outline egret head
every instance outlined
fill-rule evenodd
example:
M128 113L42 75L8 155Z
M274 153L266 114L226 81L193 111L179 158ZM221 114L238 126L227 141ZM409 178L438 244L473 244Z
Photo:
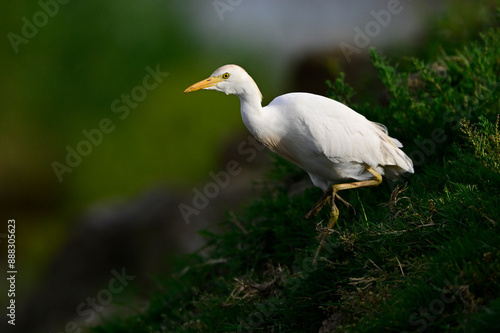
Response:
M240 97L246 97L256 95L262 100L262 96L255 82L244 69L236 65L225 65L213 72L211 76L204 80L198 82L192 85L183 92L187 93L202 89L209 90L215 90L223 92L227 94L234 94Z

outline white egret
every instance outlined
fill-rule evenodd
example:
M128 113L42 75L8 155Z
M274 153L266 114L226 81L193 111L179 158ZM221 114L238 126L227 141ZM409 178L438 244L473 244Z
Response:
M337 193L338 191L368 186L378 186L382 181L382 174L393 180L406 173L413 173L413 162L399 147L403 145L397 140L388 136L388 132L385 126L368 120L363 116L341 103L329 98L309 93L290 93L277 97L267 107L261 107L262 95L257 85L247 72L237 65L226 65L219 68L208 78L192 85L183 92L187 93L201 89L218 91L239 96L241 104L241 115L244 123L253 136L271 150L305 170L309 175L313 184L323 190L324 194L313 208L305 217L309 218L316 215L329 200L332 207L332 214L326 230L323 234L315 257L315 261L328 234L338 219L339 212L335 204L336 198L348 205Z

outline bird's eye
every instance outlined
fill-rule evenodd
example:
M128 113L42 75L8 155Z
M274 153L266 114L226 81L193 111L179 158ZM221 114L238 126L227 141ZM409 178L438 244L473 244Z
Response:
M223 79L228 79L230 76L230 74L228 73L224 73L222 76Z

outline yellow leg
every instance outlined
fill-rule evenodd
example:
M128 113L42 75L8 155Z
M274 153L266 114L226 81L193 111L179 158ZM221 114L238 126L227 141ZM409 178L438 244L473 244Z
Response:
M326 201L331 197L331 204L332 208L330 220L325 230L321 236L319 246L314 257L313 264L317 264L317 259L326 240L326 237L330 234L330 230L335 226L339 216L339 211L335 203L335 198L339 198L344 203L351 206L341 198L337 193L338 191L371 186L378 186L382 181L382 176L372 168L370 166L366 166L366 170L372 174L374 178L370 180L332 185L331 189L326 190L320 200L305 217L308 218L317 214L326 203Z
M304 219L309 219L312 217L316 216L321 210L329 199L331 198L333 190L333 187L331 187L326 190L325 190L320 198L310 211L304 216Z
M322 196L309 212L304 216L304 219L310 219L311 217L315 217L321 210L323 208L327 201L332 200L332 196L333 197L340 200L345 206L354 210L355 211L354 207L346 201L336 193L333 196L333 192L334 188L333 186L323 192Z
M320 238L320 243L317 250L313 260L313 265L316 265L318 257L324 244L325 244L327 236L330 234L330 230L332 230L338 219L339 215L339 211L334 201L336 195L332 195L332 198L331 203L332 207L331 216L328 224L326 228L323 232Z

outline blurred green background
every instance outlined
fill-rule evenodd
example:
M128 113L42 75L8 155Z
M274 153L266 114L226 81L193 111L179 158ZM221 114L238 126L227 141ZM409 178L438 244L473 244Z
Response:
M245 49L232 52L210 50L191 35L193 22L177 3L154 1L70 2L59 6L57 13L38 29L38 33L25 44L21 43L14 48L6 36L2 49L3 78L2 85L3 105L0 116L0 194L2 210L2 232L6 232L6 218L17 219L18 261L22 268L18 283L20 293L38 276L53 252L57 250L71 226L69 222L94 202L132 196L157 183L165 183L174 188L189 189L206 178L210 170L214 169L223 143L229 137L244 130L238 110L239 100L217 94L200 94L184 95L183 90L193 83L206 77L218 67L228 62L246 62L255 56ZM87 140L82 131L96 129L103 118L111 119L115 129L104 137L71 173L63 173L61 183L51 165L55 161L66 164L67 146L76 149L81 140ZM130 95L133 88L142 85L148 66L170 74L155 89L148 91L145 99L122 120L122 113L114 113L110 105L123 94ZM2 36L12 32L22 37L23 16L33 23L33 15L42 10L37 2L3 3ZM202 3L185 5L193 10ZM217 13L209 7L214 19L218 21ZM268 90L263 79L261 87Z
M309 57L337 52L333 59L344 65L330 65L332 76L339 68L349 71L358 63L346 64L338 50L339 41L353 42L353 28L372 20L369 13L372 8L385 9L388 1L366 1L355 4L342 1L320 1L304 4L298 1L239 1L123 1L71 1L63 5L54 1L2 3L1 33L4 37L0 55L2 103L0 114L0 233L7 233L6 220L13 217L17 222L17 258L19 265L18 287L20 297L27 293L44 271L45 266L64 241L74 219L91 205L104 201L131 197L157 184L164 184L183 193L208 179L208 172L219 169L221 152L229 140L246 132L240 118L238 98L212 92L203 92L186 95L182 91L193 83L207 77L218 67L228 63L236 63L244 67L260 86L266 104L277 95L298 87L296 66ZM403 11L370 42L370 46L382 48L390 54L425 54L430 49L452 47L476 34L494 13L494 2L443 1L438 3L402 1ZM74 149L86 138L82 131L96 129L103 118L110 118L115 128L69 173L64 173L61 183L53 169L54 160L66 165L67 145ZM112 110L111 104L142 84L148 66L170 74L123 118ZM23 37L24 17L33 24L35 15L39 21L36 34L13 47L11 33ZM36 15L43 9L40 3L51 4L52 15ZM356 83L365 82L367 78L347 76L347 80ZM300 81L300 86L308 86L307 75ZM1 244L1 257L6 255L5 247ZM362 48L361 55L368 54L368 48ZM431 43L437 35L441 43Z

